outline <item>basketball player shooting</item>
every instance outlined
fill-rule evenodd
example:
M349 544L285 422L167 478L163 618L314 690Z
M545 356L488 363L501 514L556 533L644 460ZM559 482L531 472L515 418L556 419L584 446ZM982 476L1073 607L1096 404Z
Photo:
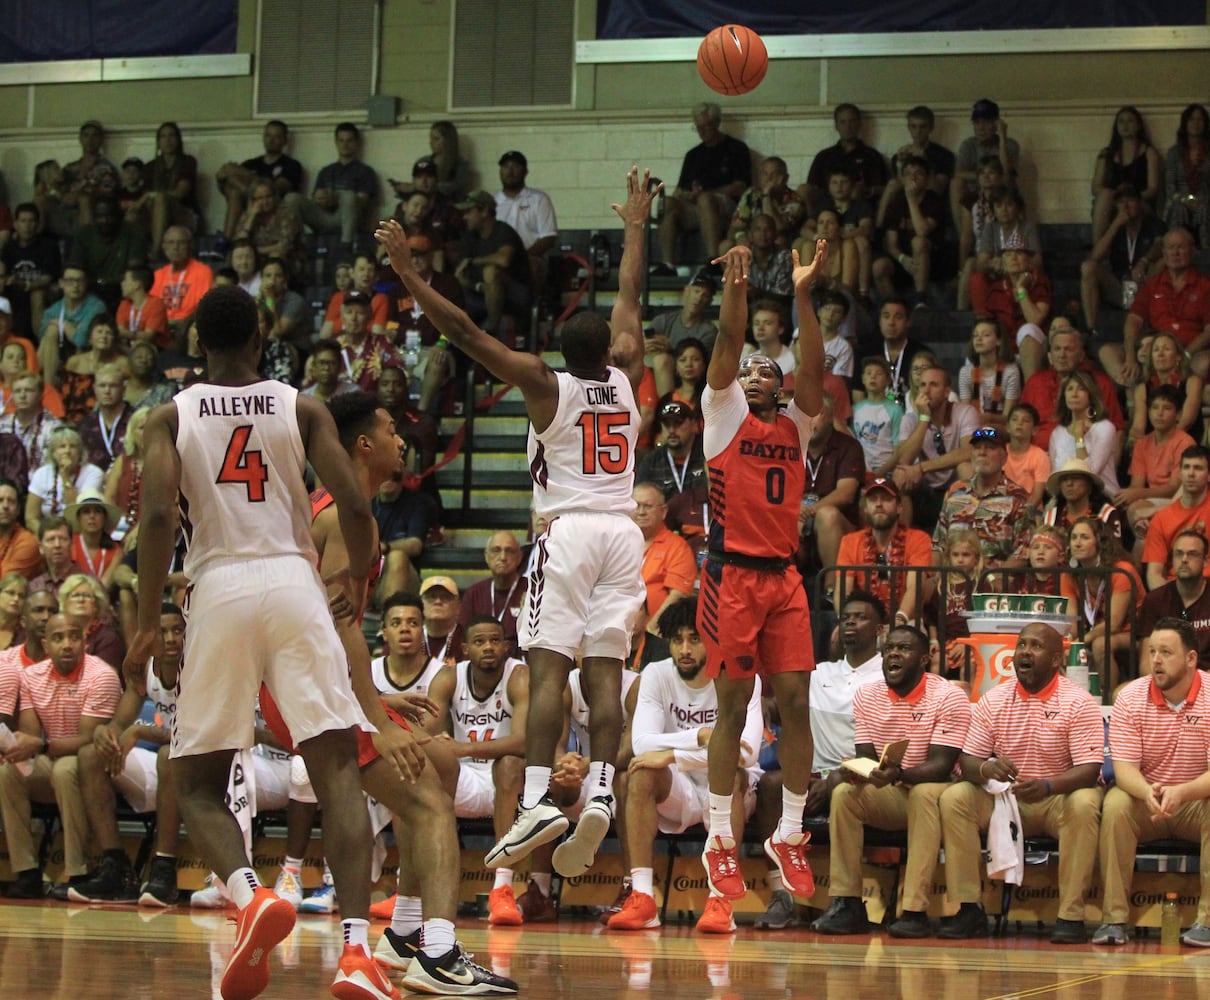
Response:
M627 199L612 206L624 223L624 251L619 270L619 290L609 325L595 313L576 314L561 329L561 348L567 370L556 373L535 355L511 350L475 326L466 313L435 292L413 267L404 231L395 220L383 222L374 236L388 250L393 268L438 331L499 379L521 389L531 424L527 447L533 486L533 510L550 523L536 543L538 555L518 624L518 642L526 651L531 677L524 790L514 825L486 856L487 867L511 867L538 846L556 840L570 824L548 795L563 714L563 692L578 655L590 714L589 800L573 835L556 849L552 863L561 876L577 876L589 868L614 816L613 777L622 729L621 676L633 626L646 592L641 577L643 538L631 519L635 445L640 419L635 397L644 366L639 291L645 264L646 225L652 202L663 186L650 190L649 175L632 168L627 175Z

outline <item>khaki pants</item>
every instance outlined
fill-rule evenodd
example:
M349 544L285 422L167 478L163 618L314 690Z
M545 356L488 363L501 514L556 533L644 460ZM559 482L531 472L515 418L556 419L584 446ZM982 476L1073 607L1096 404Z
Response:
M58 805L64 831L65 872L69 877L87 873L85 854L89 833L89 825L78 776L78 758L74 754L52 760L49 756L40 755L35 758L32 774L23 776L12 763L0 765L0 805L13 873L39 868L38 857L31 828L31 802Z
M1052 795L1037 803L1019 803L1024 836L1048 835L1059 840L1059 919L1084 921L1084 900L1091 882L1101 817L1102 791L1098 788L1083 788L1070 793ZM978 902L981 898L980 865L981 853L979 835L981 830L986 830L992 813L994 798L981 787L963 780L947 789L940 799L941 826L946 849L946 878L948 899L961 903Z
M908 845L904 883L903 906L905 910L922 911L927 910L929 890L937 861L941 840L941 825L938 802L949 783L926 783L908 787L899 785L877 788L871 785L842 783L832 791L829 820L831 896L862 896L861 860L863 847L863 825L888 830L908 830Z
M1101 826L1099 855L1104 885L1103 923L1126 923L1129 911L1128 899L1133 877L1138 843L1170 838L1201 842L1201 890L1197 923L1210 926L1210 806L1210 802L1203 800L1185 803L1170 819L1152 819L1145 803L1114 786L1105 796Z

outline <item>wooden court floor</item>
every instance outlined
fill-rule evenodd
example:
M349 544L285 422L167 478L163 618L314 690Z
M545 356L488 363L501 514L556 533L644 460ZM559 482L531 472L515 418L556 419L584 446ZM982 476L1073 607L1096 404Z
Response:
M566 919L534 929L490 929L478 919L459 920L459 937L480 962L519 980L524 998L698 1000L801 998L837 1000L1060 998L1064 1000L1210 1000L1210 953L1163 949L1155 936L1119 949L1053 946L1029 929L981 942L900 943L878 932L862 937L822 938L807 931L758 932L745 928L728 937L702 937L688 925L670 925L657 932L608 933L594 921ZM0 904L0 997L4 1000L189 1000L218 997L218 978L235 932L222 913L186 910L150 911L124 907L83 907L37 902ZM268 998L326 998L339 950L340 922L332 916L300 916L297 928L275 953ZM371 930L372 943L383 926Z

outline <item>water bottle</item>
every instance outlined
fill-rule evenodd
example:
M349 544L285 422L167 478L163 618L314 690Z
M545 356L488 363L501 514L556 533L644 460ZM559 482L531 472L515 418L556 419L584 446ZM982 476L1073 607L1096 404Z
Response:
M1165 895L1162 905L1161 916L1161 946L1176 946L1180 944L1181 918L1177 893L1170 892Z
M410 375L418 363L420 350L420 335L418 330L409 330L405 336L404 361Z

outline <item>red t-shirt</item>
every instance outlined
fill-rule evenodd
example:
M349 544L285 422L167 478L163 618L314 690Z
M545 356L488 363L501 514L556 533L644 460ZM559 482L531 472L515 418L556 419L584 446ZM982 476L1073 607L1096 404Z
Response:
M1166 269L1145 282L1136 294L1129 312L1143 321L1152 330L1172 333L1184 346L1188 346L1210 323L1210 280L1191 267L1186 272L1184 285L1179 292L1174 287L1170 273Z

